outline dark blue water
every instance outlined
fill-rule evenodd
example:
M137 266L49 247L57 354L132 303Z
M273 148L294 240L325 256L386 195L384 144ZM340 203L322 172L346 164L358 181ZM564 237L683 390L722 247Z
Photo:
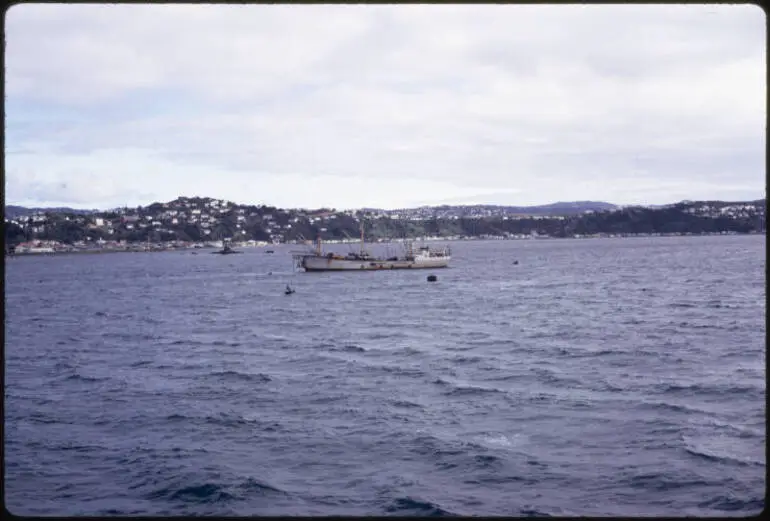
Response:
M427 271L291 274L290 246L278 246L273 256L258 248L233 257L179 252L18 258L5 261L5 504L14 514L453 515L746 515L759 513L765 505L765 237L741 236L607 240L498 241L453 243L453 268L434 271L439 282L426 283ZM287 281L296 286L296 295L282 294Z

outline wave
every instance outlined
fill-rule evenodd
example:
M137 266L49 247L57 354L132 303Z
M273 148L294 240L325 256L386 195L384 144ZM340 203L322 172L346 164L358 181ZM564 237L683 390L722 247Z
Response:
M742 426L720 421L714 418L709 418L705 424L729 431L739 438L764 438L765 434L764 430L756 429L746 426Z
M184 340L180 339L178 340L174 340L170 342L167 342L163 345L174 346L178 346L182 345L190 347L197 346L203 346L208 344L196 340L186 339Z
M760 461L741 457L734 455L722 453L692 444L685 444L684 451L691 455L704 460L719 463L723 463L732 464L740 466L750 466L765 467L767 463Z
M467 454L468 444L464 444L460 442L445 441L431 434L422 433L414 437L409 444L413 446L413 450L419 454L433 457L452 456L458 456Z
M101 446L91 445L81 445L73 443L67 443L52 448L55 450L67 451L84 452L90 452L102 450L105 448Z
M623 392L629 390L629 387L622 387L611 382L604 380L600 380L593 383L588 388L593 391L607 392L614 393L618 393Z
M269 382L273 379L268 375L261 373L246 373L230 370L222 371L209 373L207 376L217 378L223 378L237 380L242 380L252 382Z
M231 347L237 347L241 346L241 343L237 342L229 342L220 340L216 340L212 342L211 341L210 345L220 347L224 346Z
M108 509L100 510L96 515L103 516L139 516L143 514L148 514L148 512L143 510L127 510L125 511L117 509L112 508ZM73 497L70 495L65 496L59 496L63 498L66 497Z
M423 433L404 443L414 452L428 459L428 461L442 471L454 471L459 468L463 473L467 473L470 480L473 473L482 472L495 476L502 469L506 459L500 452L500 444L494 443L494 438L478 440L444 439L431 434ZM524 478L513 478L506 476L503 480L510 481L520 481Z
M743 499L731 494L729 495L721 495L698 504L700 508L734 512L740 511L747 512L758 513L764 510L765 500L758 497L754 497Z
M535 517L553 517L549 514L532 508L524 508L519 511L520 516Z
M706 303L706 307L714 309L725 308L732 309L736 309L740 307L738 305L725 303L721 301L717 300L713 300Z
M59 423L72 424L76 422L64 420L49 417L39 413L33 413L27 417L27 419L36 423Z
M496 435L489 435L479 438L479 442L486 446L491 445L497 447L509 447L513 445L510 438L502 434Z
M103 381L109 380L109 377L96 377L80 375L79 372L69 376L64 379L70 381L98 382Z
M650 473L633 476L626 480L629 486L633 488L638 488L657 491L663 491L682 488L687 488L704 486L708 486L710 483L701 479L684 479L674 476L657 473Z
M356 353L366 352L367 350L366 348L353 344L349 344L339 347L333 347L330 349L331 351L346 352L358 352Z
M484 469L495 468L499 468L503 461L500 457L488 454L482 454L478 455L475 455L473 459L477 467Z
M471 342L470 345L466 346L459 345L457 346L447 346L444 348L448 351L467 351L471 350L480 345L486 345L484 344L475 343Z
M407 347L403 347L403 348L396 351L394 352L398 354L411 355L417 355L422 353L422 351L418 349L408 346Z
M403 335L391 333L379 333L375 332L367 335L366 334L366 338L370 340L382 340L394 338L398 337L402 337Z
M392 402L391 402L393 406L405 408L415 408L422 409L425 407L421 405L420 404L405 400L397 400Z
M450 359L452 362L460 364L472 364L484 361L483 357L475 356L464 356L460 355Z
M418 377L425 377L426 373L420 369L416 368L384 365L372 365L366 364L365 366L368 371L379 371L391 374Z
M701 329L713 329L727 331L737 331L743 328L739 326L726 327L724 323L715 322L715 323L700 324L686 321L682 321L677 324L679 328L686 328L698 330Z
M657 384L653 387L655 391L663 394L669 393L674 394L679 393L696 394L700 395L707 394L717 394L721 395L730 394L746 395L748 393L762 392L764 395L764 390L755 386L738 384L689 384L668 383L664 384Z
M385 509L386 513L401 515L407 515L409 514L419 516L441 517L446 516L457 516L458 514L453 513L437 504L429 501L412 498L412 497L398 497L390 503Z
M603 356L611 355L616 354L626 354L622 351L613 349L586 350L573 350L569 353L574 357L579 358L583 358Z
M219 426L230 427L244 426L250 423L259 423L259 419L255 418L248 418L244 416L221 413L214 415L208 415L194 416L175 413L165 417L165 421L172 422L200 422ZM271 426L267 424L263 430L269 431Z
M192 485L180 488L166 487L149 493L145 495L145 499L156 500L160 499L205 504L210 504L233 500L235 496L226 491L223 486L215 483L206 483L199 485Z
M454 385L453 388L443 393L447 396L474 396L488 394L498 394L496 393L504 394L505 391L495 388L491 388L469 385Z
M573 386L580 386L581 382L574 378L565 377L549 369L535 367L530 370L536 375L538 380L544 383L556 386L556 387Z
M693 414L701 414L710 415L713 413L707 410L685 405L665 402L648 402L644 401L638 403L638 406L658 410L665 410L675 412Z
M523 476L509 475L502 475L496 472L477 478L471 478L463 480L464 484L485 486L492 485L523 485L521 484L532 485L539 483L537 479L529 478Z
M511 381L523 378L524 376L520 374L510 374L506 375L487 378L486 381L495 382L502 382Z
M240 490L251 492L267 493L271 493L286 494L286 492L276 487L271 485L264 482L259 481L253 478L248 478L247 480L240 484L236 487Z

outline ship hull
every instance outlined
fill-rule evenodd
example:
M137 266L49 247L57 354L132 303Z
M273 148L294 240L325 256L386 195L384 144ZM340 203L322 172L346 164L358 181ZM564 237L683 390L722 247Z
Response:
M449 258L439 258L412 260L398 260L394 261L386 260L346 260L323 257L312 257L308 256L303 258L301 262L301 267L308 271L364 271L381 270L404 269L429 269L444 268L448 267L449 262Z

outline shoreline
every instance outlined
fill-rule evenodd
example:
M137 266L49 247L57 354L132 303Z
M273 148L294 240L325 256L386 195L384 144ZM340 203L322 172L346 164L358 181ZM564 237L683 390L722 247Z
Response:
M516 241L567 240L571 239L578 240L603 239L629 239L675 237L753 236L766 236L766 231L745 233L731 232L722 232L673 234L631 234L578 236L564 237L541 236L519 237L478 237L443 239L439 238L427 239L423 242L458 242L481 241ZM5 257L51 256L95 254L181 252L197 253L197 250L211 250L216 248L209 246L184 248L120 249L90 249L32 252L16 252L12 253L6 252ZM287 243L281 243L281 245L299 246L299 244ZM419 239L409 239L413 241L419 241ZM384 242L371 244L386 244Z

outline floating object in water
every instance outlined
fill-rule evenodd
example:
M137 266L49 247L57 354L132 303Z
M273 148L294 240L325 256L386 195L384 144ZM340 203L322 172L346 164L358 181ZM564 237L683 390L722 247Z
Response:
M266 274L268 275L272 275L272 271L271 271Z
M218 251L212 252L210 253L215 254L219 254L223 255L230 254L238 254L242 253L241 251L237 251L232 249L231 245L231 241L227 239L223 240L223 249Z
M437 280L437 276L435 275L430 275L427 277L427 281L432 282L438 281Z
M425 246L420 247L415 251L410 240L404 243L405 251L403 256L385 257L371 255L365 250L364 221L361 219L361 249L358 253L351 252L344 256L330 252L323 253L320 235L314 250L293 252L292 254L296 268L302 268L307 272L316 271L375 270L443 268L447 267L451 258L451 251L448 246L438 249Z
M518 260L514 260L513 264L516 265L520 264L519 263L519 262Z
M293 289L288 285L287 285L284 293L286 294L284 295L289 295L295 293L295 290Z
M265 252L266 254L270 254L274 253L274 250L266 250Z

